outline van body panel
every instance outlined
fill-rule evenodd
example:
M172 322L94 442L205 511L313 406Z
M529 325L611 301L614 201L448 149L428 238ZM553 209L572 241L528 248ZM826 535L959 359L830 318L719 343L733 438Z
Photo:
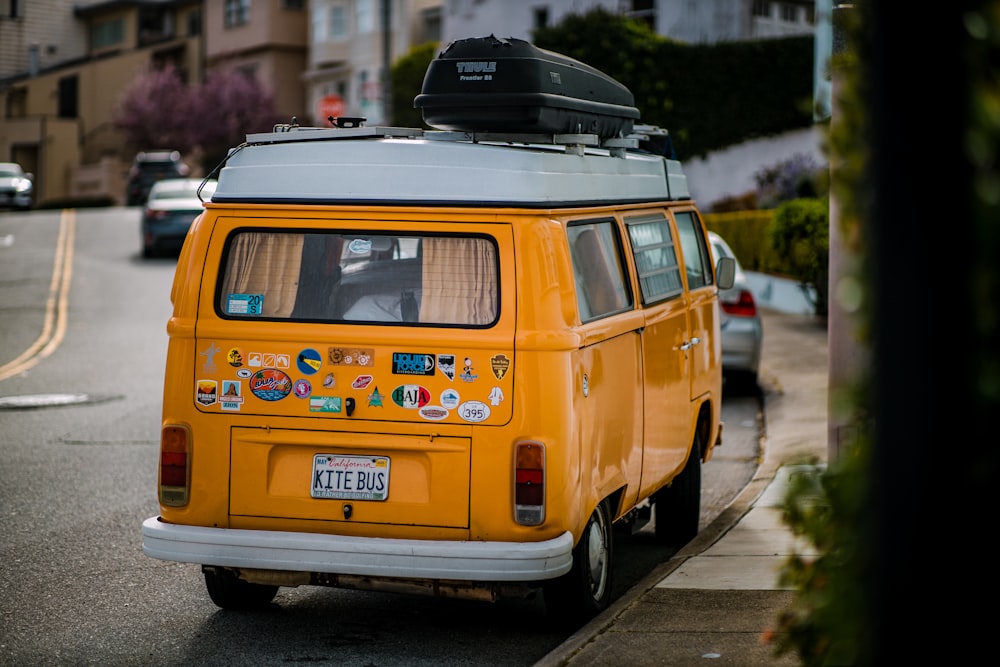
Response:
M230 514L235 516L283 518L292 517L318 521L393 524L468 528L470 438L432 437L378 433L337 432L325 429L309 431L302 430L233 428L230 473ZM330 486L330 476L349 476L348 492L367 495L361 499L372 502L355 502L349 497L319 497L312 495ZM314 460L338 457L341 467L324 469ZM376 457L377 466L361 466L366 457Z

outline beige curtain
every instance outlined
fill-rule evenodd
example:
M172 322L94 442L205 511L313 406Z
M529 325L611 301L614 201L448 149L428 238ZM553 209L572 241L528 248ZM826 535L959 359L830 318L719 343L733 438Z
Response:
M452 324L485 325L493 321L497 313L497 296L498 292L496 256L493 246L484 239L425 237L422 242L422 295L419 321Z
M263 294L263 317L289 317L295 304L301 265L303 238L302 234L258 233L243 233L233 243L230 250L223 298L229 294Z

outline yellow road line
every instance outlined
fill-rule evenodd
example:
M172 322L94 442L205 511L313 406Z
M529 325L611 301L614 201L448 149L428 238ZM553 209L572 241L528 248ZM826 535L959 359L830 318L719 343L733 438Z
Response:
M67 324L69 292L72 274L73 246L75 235L75 210L67 209L61 212L52 278L46 303L43 327L39 337L23 352L15 359L0 367L0 381L17 375L31 368L55 351L64 338Z

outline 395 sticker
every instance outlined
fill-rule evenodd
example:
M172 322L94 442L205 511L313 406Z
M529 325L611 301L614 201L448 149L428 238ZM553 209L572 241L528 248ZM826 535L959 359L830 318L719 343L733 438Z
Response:
M490 417L490 408L485 403L478 401L466 401L458 406L457 411L460 418L468 422L481 422Z

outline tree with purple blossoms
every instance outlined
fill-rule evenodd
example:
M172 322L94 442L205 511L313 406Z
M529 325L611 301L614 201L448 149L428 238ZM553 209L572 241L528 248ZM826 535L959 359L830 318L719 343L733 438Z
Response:
M213 169L226 155L229 149L243 143L247 134L269 131L279 122L287 122L291 119L279 119L273 95L264 89L256 77L236 69L214 71L209 74L192 101L190 112L190 128L195 143L204 152L204 165L207 172Z
M173 64L168 63L165 67L143 71L123 90L113 115L113 125L123 132L127 143L133 150L160 149L176 149L185 154L193 148L193 142L189 127L190 100L193 96L193 90L184 83Z
M176 149L187 156L196 152L203 156L202 164L207 174L223 159L229 149L243 142L247 134L271 130L278 121L273 95L264 89L256 77L236 69L220 70L210 73L201 85L185 85L174 66L169 63L162 68L150 69L140 73L122 93L113 117L114 126L125 134L126 141L133 150L158 149Z

